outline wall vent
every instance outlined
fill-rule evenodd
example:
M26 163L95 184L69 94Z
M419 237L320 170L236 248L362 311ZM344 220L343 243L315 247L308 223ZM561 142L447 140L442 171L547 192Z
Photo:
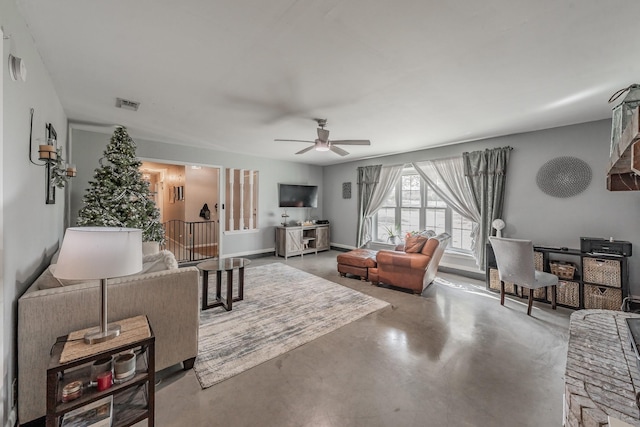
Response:
M119 108L127 109L133 111L137 111L141 103L121 98L117 98L116 101L116 107Z

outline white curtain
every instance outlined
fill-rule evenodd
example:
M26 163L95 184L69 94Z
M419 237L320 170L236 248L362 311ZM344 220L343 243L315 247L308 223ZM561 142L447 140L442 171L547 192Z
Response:
M474 199L473 193L465 176L464 162L462 157L449 158L411 163L418 173L441 199L445 201L450 208L465 218L475 223L471 233L472 243L472 249L476 263L481 262L482 257L480 252L484 243L478 241L478 226L481 222L481 216ZM485 266L479 265L480 269Z
M401 176L404 165L396 165L394 166L384 166L381 168L379 181L373 192L369 203L366 207L363 213L362 231L359 235L358 248L372 239L372 217L380 208L397 183Z

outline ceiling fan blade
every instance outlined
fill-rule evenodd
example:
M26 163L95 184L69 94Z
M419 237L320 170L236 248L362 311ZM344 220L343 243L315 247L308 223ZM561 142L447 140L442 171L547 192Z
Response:
M300 151L295 153L296 155L301 154L303 154L315 148L315 145L312 145Z
M370 140L333 140L332 139L331 144L344 145L371 145L371 144Z
M327 142L329 137L329 130L324 129L320 128L317 128L318 138L319 139L324 142Z
M300 140L292 139L274 139L274 141L278 141L293 142L302 142L311 143L315 143L315 141Z
M330 147L330 150L342 156L345 156L349 154L347 151L333 145L332 144ZM333 144L333 142L331 143Z

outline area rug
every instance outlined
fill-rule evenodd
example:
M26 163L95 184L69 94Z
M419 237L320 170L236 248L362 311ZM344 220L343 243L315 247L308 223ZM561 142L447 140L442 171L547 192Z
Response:
M202 388L206 388L322 336L366 315L389 305L388 303L281 263L273 263L268 265L246 268L244 300L233 304L233 310L229 312L220 307L204 311L200 313L199 349L194 370Z

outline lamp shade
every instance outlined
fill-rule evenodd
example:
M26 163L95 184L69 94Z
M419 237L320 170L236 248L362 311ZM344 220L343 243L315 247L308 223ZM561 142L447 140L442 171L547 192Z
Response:
M65 279L77 279L84 280L113 278L137 273L142 270L142 230L131 228L103 227L71 227L66 230L56 267L53 275L58 278Z

